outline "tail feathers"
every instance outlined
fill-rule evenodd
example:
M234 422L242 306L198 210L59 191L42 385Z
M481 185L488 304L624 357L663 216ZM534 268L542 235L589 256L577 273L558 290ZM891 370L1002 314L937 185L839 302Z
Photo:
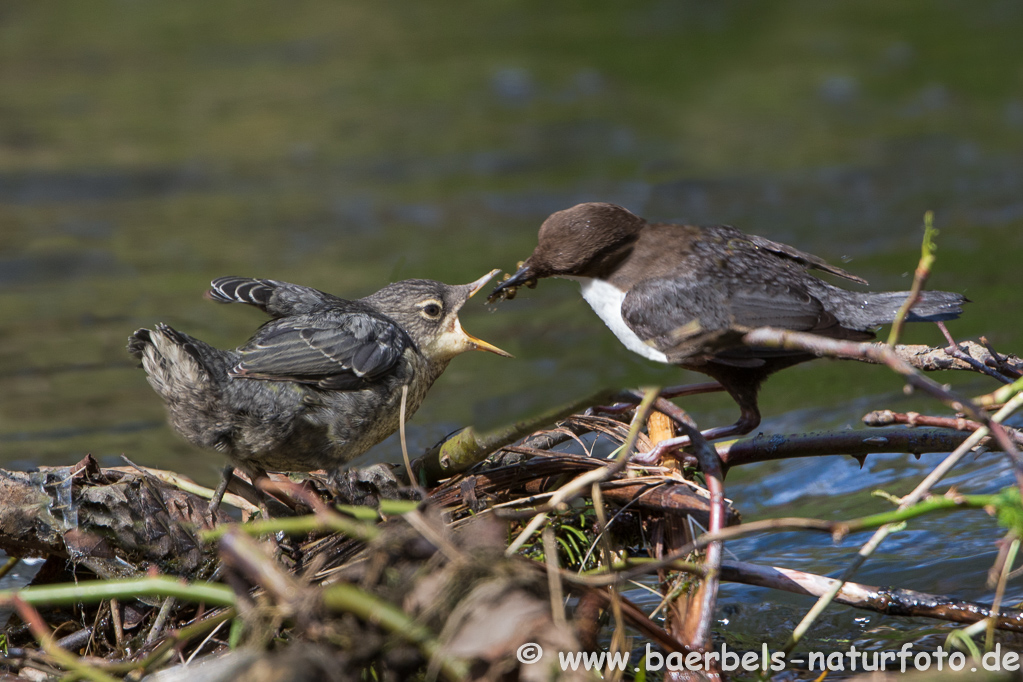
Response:
M224 374L227 359L219 357L224 353L195 338L189 336L161 323L154 330L140 329L129 338L127 349L131 355L140 361L140 366L146 371L149 382L157 392L166 399L180 397L209 389L218 374Z
M233 427L224 408L224 389L227 378L227 365L238 361L237 355L227 351L222 351L160 323L154 330L140 329L131 336L128 343L128 352L140 362L147 375L147 380L166 405L172 426L189 441L199 447L229 451L232 443Z
M962 314L962 305L970 300L959 293L934 291L923 291L918 302L913 306L908 317L909 321L930 321L935 322L956 319Z
M936 322L956 319L962 314L962 304L970 302L959 293L938 291L923 291L906 318L907 322L924 321ZM881 325L893 322L902 306L909 296L911 292L880 292L864 294L865 299L862 311L868 316L870 325Z
M155 331L143 328L138 330L130 337L127 349L130 354L144 363L147 355L167 358L171 355L179 355L183 353L190 357L189 362L193 362L202 367L204 363L198 344L210 348L207 344L175 330L166 324L159 323Z

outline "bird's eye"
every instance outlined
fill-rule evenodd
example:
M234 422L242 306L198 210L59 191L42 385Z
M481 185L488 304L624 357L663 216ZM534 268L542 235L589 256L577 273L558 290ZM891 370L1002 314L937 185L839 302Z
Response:
M421 314L428 319L436 319L440 317L442 310L441 305L435 301L430 301L421 306Z

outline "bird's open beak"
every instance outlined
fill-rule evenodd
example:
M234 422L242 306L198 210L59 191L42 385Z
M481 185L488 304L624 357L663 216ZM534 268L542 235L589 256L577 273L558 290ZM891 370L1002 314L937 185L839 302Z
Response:
M487 303L494 303L500 300L509 300L514 298L519 287L526 286L533 289L537 283L537 279L536 274L530 266L521 263L519 269L512 275L499 284L490 294L487 299Z
M488 351L504 357L514 357L509 353L487 342L477 338L467 333L462 330L471 345L475 350ZM500 270L494 269L482 277L468 285L470 287L468 297L470 298L483 288Z
M500 272L500 269L494 269L475 281L468 284L469 288L470 288L468 296L470 298L483 288L496 274Z
M466 335L473 346L475 350L488 351L501 356L511 358L515 356L487 342L466 333Z

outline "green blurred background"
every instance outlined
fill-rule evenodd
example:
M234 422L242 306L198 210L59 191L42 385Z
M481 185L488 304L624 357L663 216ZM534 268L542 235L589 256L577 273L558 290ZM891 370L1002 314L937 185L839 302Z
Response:
M86 3L3 2L0 14L0 467L70 464L88 452L114 465L123 453L139 464L172 468L210 484L223 461L186 445L165 426L162 405L123 349L132 330L161 321L220 346L240 345L262 320L257 310L211 304L200 297L212 277L231 274L290 280L354 298L406 276L467 283L495 266L511 270L534 246L536 229L549 213L589 199L617 202L650 219L730 224L817 253L867 278L875 288L908 289L918 257L923 212L933 210L941 236L932 287L964 292L973 302L951 329L960 339L985 335L1002 351L1021 351L1019 263L1023 249L1023 3L994 1L521 2L266 1L154 2L106 0ZM477 298L461 315L466 329L516 354L515 361L480 353L454 360L410 425L414 451L465 424L496 425L608 385L675 384L687 378L624 350L582 301L574 283L554 280L492 310ZM871 487L907 491L927 464L900 455L871 459L864 471L839 458L768 465L729 476L729 492L748 515L850 515L878 509ZM861 413L877 407L935 409L931 402L901 397L901 382L884 368L820 361L790 370L770 380L762 394L765 432L856 425ZM998 535L991 522L956 523L960 536L902 534L875 580L979 597ZM808 549L785 538L746 547L747 552L815 570L832 571L851 551L825 540ZM732 422L736 408L722 396L700 396L684 402L703 427ZM987 459L958 482L969 491L1012 482L1000 459ZM741 615L750 632L769 631L788 616L771 610ZM870 618L838 613L834 632L871 628ZM993 381L942 376L967 392L991 390ZM916 326L907 340L941 344L934 326ZM400 460L393 439L370 452L369 459ZM923 558L901 574L903 551Z

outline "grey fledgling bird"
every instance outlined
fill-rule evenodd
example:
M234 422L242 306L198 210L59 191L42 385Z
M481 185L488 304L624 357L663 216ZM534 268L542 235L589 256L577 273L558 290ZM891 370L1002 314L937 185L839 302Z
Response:
M586 203L552 214L540 227L537 247L513 275L494 289L487 301L512 297L519 286L534 286L539 278L560 277L579 280L584 298L625 347L649 359L704 373L717 380L739 405L741 414L737 423L705 433L708 438L743 435L760 424L757 394L763 380L774 372L816 357L806 352L743 345L742 338L749 329L765 326L812 333L831 338L861 341L872 339L877 326L892 322L909 292L855 292L836 287L806 272L811 268L866 285L866 281L804 251L726 226L699 226L650 223L616 204ZM952 292L924 291L906 320L943 322L958 317L966 297Z
M206 298L223 303L240 302L258 307L272 317L245 344L234 350L221 350L160 323L155 330L139 329L129 339L128 350L146 371L149 383L166 403L171 425L192 444L224 453L231 460L218 493L226 486L236 465L255 481L268 471L310 471L325 468L334 478L345 464L398 430L403 388L407 385L406 420L415 413L431 386L455 356L470 350L483 350L510 357L508 353L463 331L458 318L459 309L499 270L495 270L470 284L454 286L419 278L394 283L360 300L347 300L308 287L273 280L229 277L214 279Z

